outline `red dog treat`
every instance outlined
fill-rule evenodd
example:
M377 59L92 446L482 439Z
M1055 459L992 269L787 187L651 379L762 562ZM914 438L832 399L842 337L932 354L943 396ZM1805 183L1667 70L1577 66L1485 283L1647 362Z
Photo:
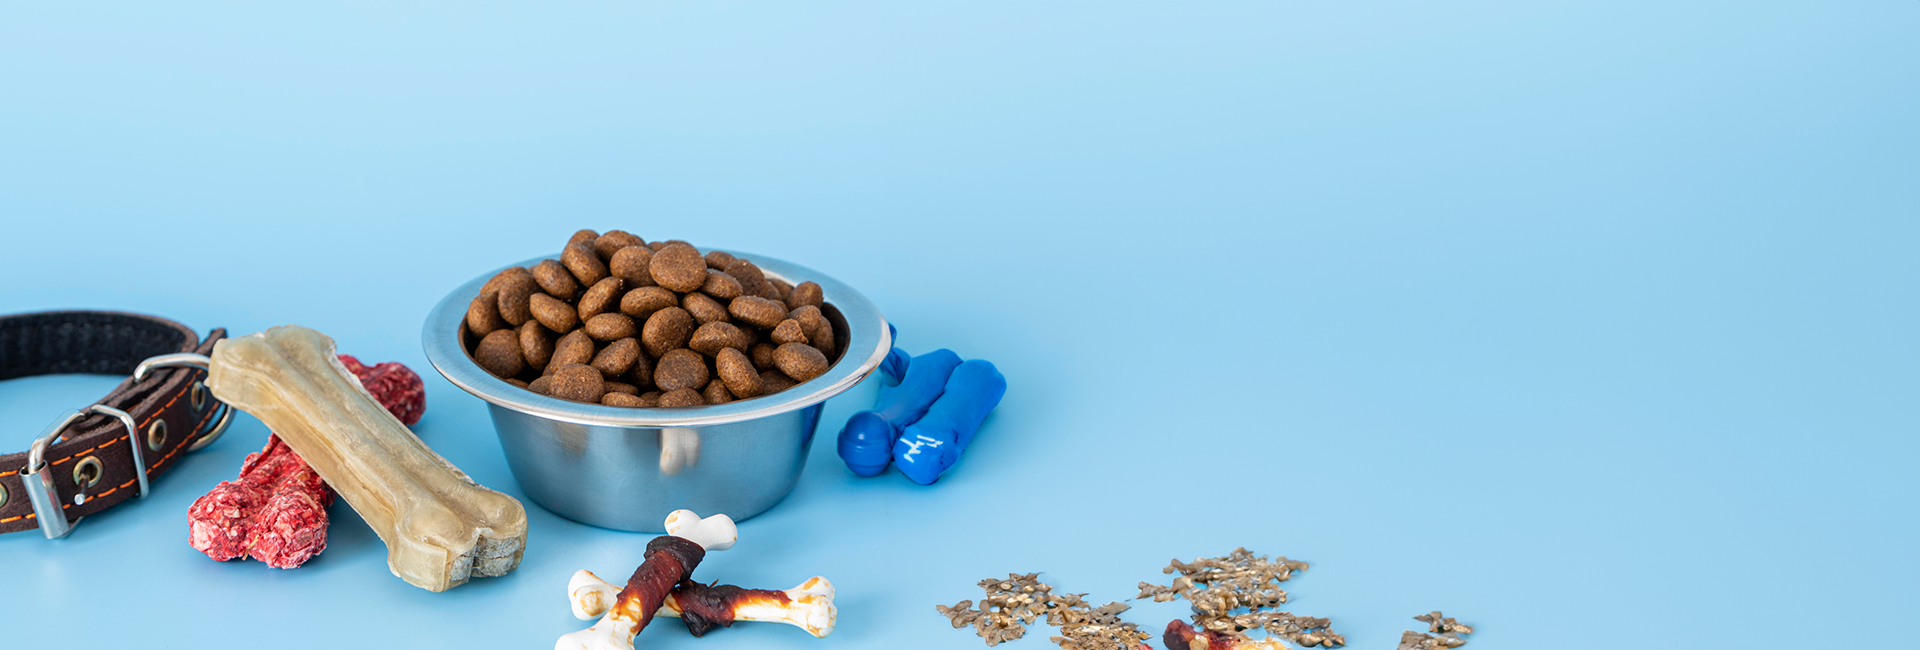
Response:
M414 371L397 362L385 362L369 367L350 355L338 355L341 361L349 371L356 375L371 395L397 417L403 424L411 426L417 423L423 415L425 409L424 388L422 380Z
M335 494L302 458L276 436L270 435L265 449L247 456L237 481L224 481L189 507L190 545L214 559L224 561L250 556L276 568L295 568L325 549L328 520L325 508L332 503ZM421 377L400 363L388 362L369 367L349 355L339 355L343 365L355 374L371 395L405 424L416 424L424 412L424 392Z

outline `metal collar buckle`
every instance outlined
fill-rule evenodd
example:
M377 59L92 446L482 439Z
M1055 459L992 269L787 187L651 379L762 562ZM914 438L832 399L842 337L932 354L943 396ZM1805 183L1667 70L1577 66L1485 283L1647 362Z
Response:
M45 459L45 452L67 427L91 413L117 418L125 428L135 468L140 499L148 495L148 470L144 458L138 425L130 413L98 403L83 410L71 410L65 413L35 439L30 448L26 466L20 474L37 521L46 539L56 539L66 536L83 517L68 521L54 485L54 472L45 471L49 466ZM188 366L206 369L211 362L206 356L189 353L181 353L152 357L139 363L132 376L136 382L142 380L149 371L156 368ZM231 423L233 408L222 405L223 414L203 437L189 444L188 451L201 449L219 437ZM88 497L82 490L73 497L73 505L84 504Z

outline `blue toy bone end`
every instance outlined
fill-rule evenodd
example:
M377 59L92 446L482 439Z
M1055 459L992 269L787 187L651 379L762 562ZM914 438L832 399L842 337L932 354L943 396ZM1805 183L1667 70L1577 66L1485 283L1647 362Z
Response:
M891 463L894 440L899 434L887 421L871 411L862 411L853 415L840 433L837 442L839 455L856 475L864 477L876 476L885 472Z
M894 444L892 451L896 466L911 480L920 485L930 485L937 481L943 473L958 460L957 442L951 437L951 432L936 430L921 430L917 427L909 427Z

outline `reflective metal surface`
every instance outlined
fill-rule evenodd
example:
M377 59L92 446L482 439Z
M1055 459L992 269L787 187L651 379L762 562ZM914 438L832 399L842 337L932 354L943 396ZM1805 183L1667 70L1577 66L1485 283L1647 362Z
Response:
M844 347L827 374L771 396L712 406L671 409L632 409L572 402L533 393L492 376L474 363L463 345L465 308L495 269L450 292L429 314L422 337L427 358L446 379L487 402L510 467L525 493L539 505L576 521L621 530L659 532L668 513L683 508L745 520L774 506L791 491L802 471L824 400L850 389L879 366L892 344L887 324L873 305L851 287L804 267L756 255L726 251L759 266L771 278L819 283L832 309L823 309ZM546 258L536 258L517 264L525 267Z

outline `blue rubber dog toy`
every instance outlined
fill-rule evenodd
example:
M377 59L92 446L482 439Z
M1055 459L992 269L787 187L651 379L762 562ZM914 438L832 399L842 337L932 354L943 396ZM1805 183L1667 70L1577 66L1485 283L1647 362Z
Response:
M838 452L851 470L859 476L870 477L885 472L892 459L892 449L903 428L919 420L941 396L951 374L962 363L957 354L945 349L936 350L906 362L904 351L894 347L882 365L883 375L891 375L885 368L898 356L904 369L896 387L883 391L872 410L859 412L850 418L838 437Z
M987 416L1003 397L1006 389L1005 379L989 361L969 360L954 368L940 396L918 421L906 427L893 445L893 463L913 481L922 485L931 485L958 460Z

